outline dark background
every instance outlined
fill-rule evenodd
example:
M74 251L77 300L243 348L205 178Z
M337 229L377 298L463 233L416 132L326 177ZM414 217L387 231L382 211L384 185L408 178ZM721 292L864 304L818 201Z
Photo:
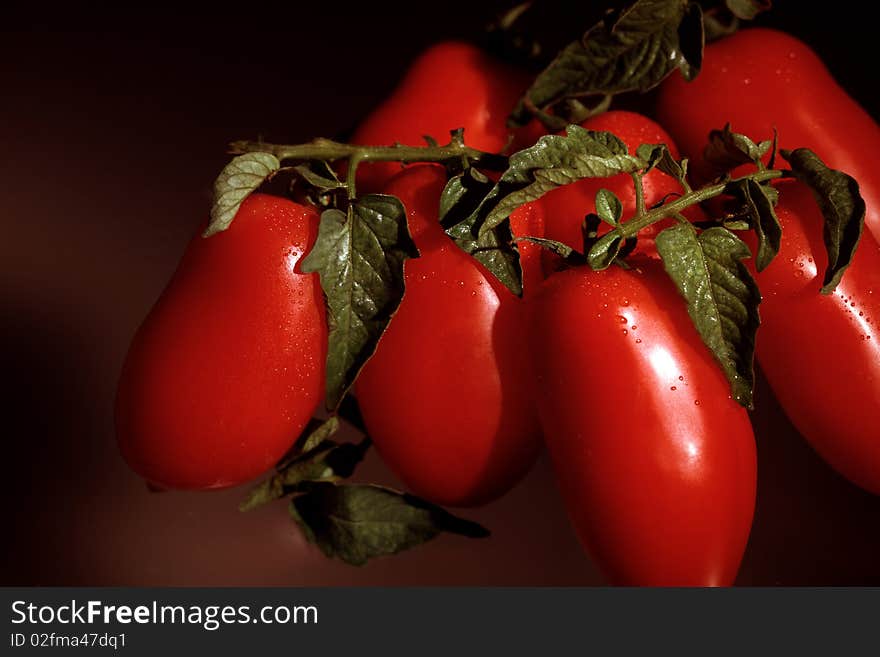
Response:
M0 258L2 309L3 420L5 528L0 557L0 584L113 585L251 584L256 585L421 584L578 585L602 582L578 546L562 510L545 456L522 484L501 501L467 514L493 529L493 538L479 542L445 536L405 554L356 569L325 559L302 539L280 505L241 515L234 509L245 489L213 493L150 493L119 459L113 438L112 409L116 380L130 338L171 274L186 243L209 209L211 182L227 160L225 144L232 139L258 136L288 144L343 133L389 92L414 55L430 42L451 37L472 38L505 2L447 2L441 3L364 3L356 7L326 3L245 3L228 7L84 6L7 2L0 11ZM761 410L753 417L759 446L759 489L755 524L738 582L745 584L880 584L880 500L857 489L828 469L791 429L762 382L758 392ZM880 116L872 49L876 41L866 21L842 14L830 15L789 0L759 22L780 25L811 43L847 89L875 116ZM374 456L366 463L365 478L395 483Z

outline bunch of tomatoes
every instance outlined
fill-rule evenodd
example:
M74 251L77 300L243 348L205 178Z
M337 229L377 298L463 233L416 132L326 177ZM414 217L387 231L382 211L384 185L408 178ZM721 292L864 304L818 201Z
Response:
M682 196L679 182L656 167L643 175L639 194L629 174L590 178L557 187L513 211L509 219L522 271L522 295L510 291L479 260L452 241L440 221L449 171L437 163L362 162L357 169L357 194L380 193L400 199L417 253L403 266L404 295L370 357L361 365L351 388L363 427L383 459L413 493L430 504L458 507L483 505L503 495L527 473L542 446L548 447L569 517L584 547L613 583L644 585L732 585L748 539L755 504L757 456L749 416L694 324L658 253L657 225L642 232L624 259L599 271L564 255L584 249L585 216L604 213L596 204L611 191L622 218ZM809 47L783 32L749 27L707 46L700 74L689 83L676 73L660 84L652 117L613 109L583 121L585 130L614 133L633 154L641 144L665 144L672 158L689 157L691 177L708 182L716 173L702 155L708 133L729 123L737 133L763 138L777 133L781 148L809 147L830 166L854 176L866 205L865 228L852 262L831 294L820 294L827 255L822 215L808 185L793 179L775 182L781 236L776 257L758 272L754 258L743 260L762 294L754 355L790 419L817 452L837 471L866 490L880 495L880 181L870 162L880 149L880 128L836 83ZM286 457L324 401L330 320L320 275L302 268L321 228L320 203L257 191L245 197L226 231L193 239L175 275L134 339L120 381L116 415L119 443L125 459L137 473L156 486L190 490L235 486L263 475ZM464 43L441 43L422 53L389 99L361 123L350 142L365 145L413 144L461 127L468 146L491 154L532 146L548 131L537 122L511 132L505 120L529 83L528 75ZM691 207L678 221L706 222L714 211ZM760 246L746 234L753 255Z

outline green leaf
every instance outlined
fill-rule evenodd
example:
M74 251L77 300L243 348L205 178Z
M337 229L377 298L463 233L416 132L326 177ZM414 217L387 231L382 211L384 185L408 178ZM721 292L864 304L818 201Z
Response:
M676 179L680 184L685 185L687 182L688 159L677 160L672 156L666 144L641 144L636 151L636 155L647 162L645 173L656 167L665 174Z
M337 432L339 428L339 420L337 416L332 416L322 422L312 419L302 435L303 440L298 440L297 445L300 451L304 453L314 449L327 440Z
M760 301L760 294L754 281L741 260L751 255L746 244L728 230L720 227L710 228L698 235L690 225L677 225L661 232L656 238L655 243L666 270L687 302L688 312L700 336L721 366L730 385L733 398L747 408L751 408L754 383L754 355L755 337L759 322L758 308Z
M446 231L464 251L473 255L497 278L516 295L522 293L522 277L518 254L513 245L513 237L509 227L509 215L523 205L539 198L552 189L585 178L606 177L620 173L637 171L646 165L642 159L629 154L625 144L612 133L591 131L576 125L569 125L566 135L545 135L533 146L511 155L507 169L493 186L480 179L468 180L467 173L451 178L441 197L440 221L447 225L452 219L459 220Z
M613 227L615 227L619 224L622 217L623 209L623 205L617 196L611 191L602 187L596 194L595 202L596 214L604 221Z
M771 140L755 144L751 139L744 135L732 132L729 123L721 130L711 130L709 137L709 143L704 150L704 159L709 164L719 173L728 172L741 165L751 163L761 167L761 159L768 151L772 144Z
M493 189L494 183L478 170L472 167L465 171L450 178L441 193L439 207L439 219L442 226L446 229L468 220L478 208L483 200Z
M752 20L760 13L771 8L771 0L725 0L725 4L728 10L737 18L744 20Z
M302 490L304 486L319 482L336 482L351 476L358 465L363 459L371 444L369 440L364 440L359 443L339 443L325 439L295 457L290 459L271 476L252 489L245 500L239 505L240 511L248 511Z
M462 250L471 255L516 296L521 296L523 291L521 264L509 221L505 221L501 224L475 237L473 230L474 215L445 231Z
M620 173L630 173L643 168L646 164L641 158L629 154L626 145L612 133L587 130L577 125L568 125L565 135L545 135L533 146L513 154L510 158L508 168L477 210L478 217L473 222L480 232L492 229L507 218L511 213L524 204L536 200L553 189L586 178L604 178Z
M620 252L624 242L621 236L615 232L609 232L595 243L590 249L587 255L587 261L590 267L597 272L608 268L618 256Z
M386 195L371 194L350 205L347 214L335 209L325 211L322 215L318 236L314 246L302 262L303 272L318 272L327 303L329 332L326 368L326 404L328 409L336 409L362 367L375 350L381 336L399 305L404 293L403 263L407 258L417 257L418 253L408 230L405 210L398 198Z
M514 294L518 296L522 295L522 275L518 251L515 246L512 233L508 222L480 235L476 235L475 226L483 203L495 188L494 183L476 169L470 168L452 177L447 183L440 197L439 218L447 233L462 250L476 258L494 276Z
M359 443L344 443L338 444L332 441L327 442L290 462L286 467L254 488L240 506L240 510L248 511L296 492L300 489L303 484L315 482L337 482L352 475L356 467L362 461L370 443L366 441Z
M441 508L412 496L379 486L360 484L335 485L328 483L319 483L311 486L308 492L293 499L290 506L291 515L302 528L307 538L318 546L326 556L338 558L352 565L364 565L369 559L397 553L428 541L444 531L474 538L486 537L490 533L479 524L458 518Z
M325 192L345 188L346 184L338 179L336 173L327 161L321 160L301 164L293 167L296 172L313 187Z
M791 166L795 177L810 187L824 218L823 238L828 256L828 261L821 290L823 294L831 294L840 281L846 269L851 263L862 234L866 210L865 200L860 195L858 182L846 173L827 167L818 156L809 149L800 148L792 151L783 150L779 153Z
M740 179L727 185L725 192L730 194L742 204L737 216L744 219L748 222L748 226L754 230L758 239L758 251L756 255L756 267L758 272L763 271L778 253L780 246L782 234L782 229L774 209L774 204L777 193L775 189L769 186L762 185L750 179Z
M567 45L546 69L539 74L511 116L512 123L524 126L536 112L551 125L554 117L546 113L551 108L557 109L557 128L560 110L564 109L563 101L571 98L608 96L630 91L646 91L656 86L677 68L689 80L696 76L700 65L704 38L700 6L685 0L638 0L619 13L610 15L587 31L582 38Z
M725 219L722 223L723 227L727 228L733 231L743 231L751 229L751 225L749 221L738 219L733 218L731 219Z
M280 168L280 163L274 155L261 152L251 152L236 157L226 165L214 183L213 192L213 202L210 214L211 220L202 236L207 237L227 229L232 222L245 198L262 185L269 176Z
M707 41L713 41L736 32L742 20L753 20L760 13L771 8L771 0L701 0L704 12L704 19Z
M710 43L722 38L733 34L738 30L740 21L728 12L713 14L707 13L704 7L704 19L705 42Z
M768 183L762 183L761 186L764 194L770 202L774 208L775 208L778 203L779 197L779 192L775 187Z

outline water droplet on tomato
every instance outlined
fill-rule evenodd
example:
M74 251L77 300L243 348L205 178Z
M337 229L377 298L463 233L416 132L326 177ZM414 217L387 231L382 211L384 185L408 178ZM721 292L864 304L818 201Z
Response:
M672 391L676 391L677 389L677 387L673 385L673 386L670 387L671 392Z
M626 317L621 315L617 315L618 322L625 323L628 321Z
M628 333L627 329L623 329L622 331L623 335L628 335Z
M639 338L638 337L635 341L637 344L642 342L643 341Z
M679 381L683 381L684 379L684 377L680 375L678 378Z
M697 399L695 399L694 402L694 404L698 406L700 405L700 401Z

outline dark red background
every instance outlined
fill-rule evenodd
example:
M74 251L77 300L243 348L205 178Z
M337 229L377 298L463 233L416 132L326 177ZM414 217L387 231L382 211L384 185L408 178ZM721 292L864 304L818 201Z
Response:
M129 339L172 272L186 242L208 211L211 181L226 161L225 145L230 139L257 136L290 143L344 132L389 92L409 61L425 44L442 38L474 36L502 2L365 3L358 8L250 3L235 9L131 7L91 9L7 2L0 12L0 181L3 403L5 533L0 556L0 584L129 585L245 584L262 585L420 584L577 585L602 583L567 525L546 459L504 500L467 514L493 529L493 538L479 542L445 536L411 552L358 569L325 559L301 538L280 505L243 515L235 511L244 489L209 494L149 493L120 460L113 441L112 404L116 380ZM754 422L759 444L759 496L754 528L739 580L743 584L880 584L880 499L857 490L826 467L791 429L763 383ZM805 3L781 2L764 23L781 25L813 44L847 88L876 116L879 108L867 22L805 10ZM394 484L391 477L373 457L362 476Z

